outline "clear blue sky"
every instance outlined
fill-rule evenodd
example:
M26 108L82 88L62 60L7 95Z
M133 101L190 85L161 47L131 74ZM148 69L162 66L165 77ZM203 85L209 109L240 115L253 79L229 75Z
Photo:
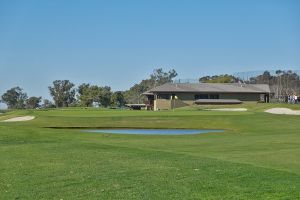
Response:
M167 70L173 68L177 70L180 78L197 78L204 75L208 75L252 70L275 69L300 69L300 0L226 0L222 1L210 0L188 0L184 1L164 0L125 0L116 1L86 0L25 0L0 0L0 94L14 86L21 86L30 95L41 95L49 98L47 87L54 79L69 79L76 83L88 82L101 85L109 85L115 90L124 90L148 76L154 68L162 67Z

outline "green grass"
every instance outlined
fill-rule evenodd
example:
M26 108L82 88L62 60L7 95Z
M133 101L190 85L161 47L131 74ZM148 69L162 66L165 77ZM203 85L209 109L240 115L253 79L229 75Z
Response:
M300 109L298 105L266 104L244 104L236 107L245 107L250 109L246 112L229 112L205 111L206 108L215 108L216 106L193 107L178 109L174 111L149 112L143 111L83 109L77 108L68 109L13 111L0 114L0 120L17 116L34 115L36 119L28 122L0 123L0 199L300 199L300 116L276 115L268 114L261 111L273 107L288 107L294 109ZM122 135L87 133L82 132L77 129L63 129L64 127L115 127L150 128L190 128L225 129L225 133L214 133L195 135L169 136ZM48 127L58 127L62 129L54 129Z

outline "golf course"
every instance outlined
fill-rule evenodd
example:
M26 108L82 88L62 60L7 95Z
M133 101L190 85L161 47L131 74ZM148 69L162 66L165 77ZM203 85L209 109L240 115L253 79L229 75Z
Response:
M246 103L241 105L229 106L233 108L246 108L247 111L230 111L208 110L212 108L228 108L228 106L197 106L181 108L169 111L138 111L117 109L75 108L6 111L0 115L0 199L300 199L300 116L264 113L266 109L278 107L299 110L299 105ZM188 135L139 135L84 132L85 129L108 129L112 128L145 129L219 129L225 131ZM25 116L33 116L30 121L6 122L4 120Z

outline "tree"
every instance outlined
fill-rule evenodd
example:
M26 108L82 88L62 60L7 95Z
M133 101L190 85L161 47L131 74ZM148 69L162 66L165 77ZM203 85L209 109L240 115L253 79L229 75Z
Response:
M40 107L40 104L42 97L33 97L35 96L31 97L26 100L26 108L30 109L34 109Z
M22 91L24 90L19 87L15 87L6 91L2 96L2 100L1 101L7 105L9 109L21 109L25 108L25 103L27 99L27 94Z
M268 71L264 71L263 74L259 75L255 77L251 77L250 79L250 83L263 84L272 84L274 81L275 77L271 75L272 74ZM277 71L279 71L278 69Z
M56 107L67 107L73 103L75 102L75 93L74 84L72 83L68 80L57 80L53 82L53 87L49 86L50 95L52 96Z
M98 104L100 106L106 107L111 105L111 94L112 96L111 88L107 86L102 87L100 86L83 83L83 84L80 85L77 90L78 92L79 105L88 107L93 106L94 103Z
M286 71L280 70L276 70L274 75L273 75L268 71L264 71L261 75L255 76L250 78L250 83L257 84L269 84L271 92L272 93L273 93L275 98L279 99L279 101L284 101L286 96L294 94L299 95L300 93L300 78L298 74L290 70Z
M240 81L240 79L232 75L224 74L221 75L209 76L200 77L199 82L204 83L236 83Z
M148 79L142 80L140 83L136 84L124 93L124 96L126 100L126 102L131 103L138 103L143 100L144 96L141 96L141 94L153 88L173 81L173 79L177 76L177 72L173 69L168 71L169 72L164 72L162 68L158 68L160 69L155 69Z
M43 102L42 107L45 108L55 108L55 106L50 100L46 99L44 99Z
M79 101L79 105L82 106L88 107L92 106L95 98L96 97L92 94L96 92L92 92L92 88L91 88L90 84L82 83L84 84L79 85L77 90L78 94L77 97Z
M105 87L99 87L99 101L98 101L101 106L106 107L110 106L111 102L111 97L112 95L111 88L107 86L103 86Z
M120 91L116 91L118 92L114 92L111 97L111 101L112 105L116 106L117 107L121 107L125 105L125 99L123 93Z
M178 75L176 71L173 69L168 72L164 72L162 68L158 68L157 70L156 68L150 76L150 80L152 80L154 84L153 86L155 87L156 86L162 85L169 82L172 82L173 78L174 78Z

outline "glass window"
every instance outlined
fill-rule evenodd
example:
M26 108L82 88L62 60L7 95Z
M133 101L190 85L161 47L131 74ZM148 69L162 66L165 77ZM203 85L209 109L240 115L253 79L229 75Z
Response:
M208 99L209 97L209 95L207 94L199 94L195 95L195 100L200 99Z
M170 94L161 94L157 95L157 98L160 99L170 99Z
M195 100L200 99L219 99L219 94L199 94L195 95Z
M209 97L210 95L210 99L219 99L219 94L210 94Z

